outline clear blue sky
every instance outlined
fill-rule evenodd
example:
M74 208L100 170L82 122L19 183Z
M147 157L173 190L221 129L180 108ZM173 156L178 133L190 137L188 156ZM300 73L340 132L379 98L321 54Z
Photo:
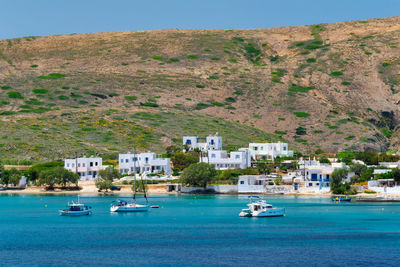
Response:
M28 36L37 36L58 34L142 30L177 28L182 29L204 29L263 28L298 25L305 25L383 17L400 15L400 0L0 0L0 39Z

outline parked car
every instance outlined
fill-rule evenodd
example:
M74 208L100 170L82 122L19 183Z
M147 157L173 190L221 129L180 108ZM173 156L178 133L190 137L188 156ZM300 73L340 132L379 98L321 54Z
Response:
M120 191L121 189L121 187L114 185L113 186L112 185L110 189L113 191Z

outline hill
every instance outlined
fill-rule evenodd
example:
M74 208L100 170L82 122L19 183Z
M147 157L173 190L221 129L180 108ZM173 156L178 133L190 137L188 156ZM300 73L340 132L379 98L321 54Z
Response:
M141 150L151 149L161 153L170 144L180 144L182 134L204 135L218 131L231 146L244 146L250 141L286 140L296 149L303 151L323 150L333 152L349 149L356 150L397 150L400 144L398 125L399 120L400 36L400 17L307 26L241 30L176 30L82 34L0 40L0 141L1 157L36 160L61 158L79 153L105 154L131 150L134 144Z

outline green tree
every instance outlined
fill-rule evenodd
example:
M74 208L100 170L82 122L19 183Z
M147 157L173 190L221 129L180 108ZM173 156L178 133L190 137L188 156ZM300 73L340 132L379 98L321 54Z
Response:
M0 161L0 183L1 183L5 184L3 178L4 180L5 172L4 167L2 161Z
M77 183L79 179L79 175L68 170L62 167L58 167L54 168L54 172L55 172L59 182L63 187L65 187L70 183L77 184Z
M105 180L109 180L112 181L120 177L120 172L112 166L110 166L103 170L101 170L99 171L98 176Z
M55 186L58 182L59 184L59 174L54 170L56 169L48 169L50 170L41 171L39 177L38 181L40 185L44 185L48 188L46 189L54 189L54 184Z
M396 168L392 170L392 176L395 182L398 183L400 182L400 170L397 168Z
M366 168L368 167L362 164L352 164L354 165L350 166L350 171L355 173L356 175L361 176L361 172L362 173L369 168Z
M325 157L321 157L319 160L320 163L330 164L330 161Z
M18 184L20 179L21 179L21 172L14 168L12 168L12 169L8 171L8 177L9 175L8 182L10 184L14 184L14 185Z
M355 154L353 152L347 151L342 151L344 152L340 152L337 154L337 158L338 158L343 162L347 164L351 163L352 160L355 159Z
M175 153L171 158L172 164L173 162L173 167L176 169L182 170L194 163L200 162L199 161L199 156L194 153L189 153L177 152L179 153Z
M99 191L105 190L107 192L110 188L111 190L112 185L112 181L110 180L106 180L101 178L97 178L95 182L95 186L97 187Z
M332 174L331 177L330 187L332 192L335 194L342 194L346 192L343 192L343 185L342 180L346 178L348 173L346 169L335 169Z
M181 183L185 185L196 186L200 186L206 188L207 184L214 179L216 175L216 171L214 167L212 165L205 163L197 163L189 165L187 168L185 168L181 176Z
M269 174L271 173L271 169L270 164L269 164L265 162L257 162L256 165L256 167L259 173L262 174Z
M360 181L360 182L364 182L370 180L373 174L373 168L367 168L367 169L361 172Z

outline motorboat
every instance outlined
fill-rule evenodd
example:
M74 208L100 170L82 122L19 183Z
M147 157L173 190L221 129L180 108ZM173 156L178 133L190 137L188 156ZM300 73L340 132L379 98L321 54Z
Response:
M240 217L274 217L285 216L285 208L274 208L271 204L267 204L265 200L258 200L254 201L253 198L255 197L249 197L251 202L247 204L248 208L246 209L242 209L242 210L239 214Z
M59 210L59 214L62 216L77 216L90 215L92 212L92 208L81 203L76 203L72 201L73 202L69 203L68 202L67 209Z
M334 197L331 199L333 203L334 202L351 202L352 200L352 198L350 197L345 197L338 196Z
M128 203L127 201L123 200L118 200L114 202L117 204L112 204L110 210L112 212L145 212L149 210L149 205L143 205L135 203Z

